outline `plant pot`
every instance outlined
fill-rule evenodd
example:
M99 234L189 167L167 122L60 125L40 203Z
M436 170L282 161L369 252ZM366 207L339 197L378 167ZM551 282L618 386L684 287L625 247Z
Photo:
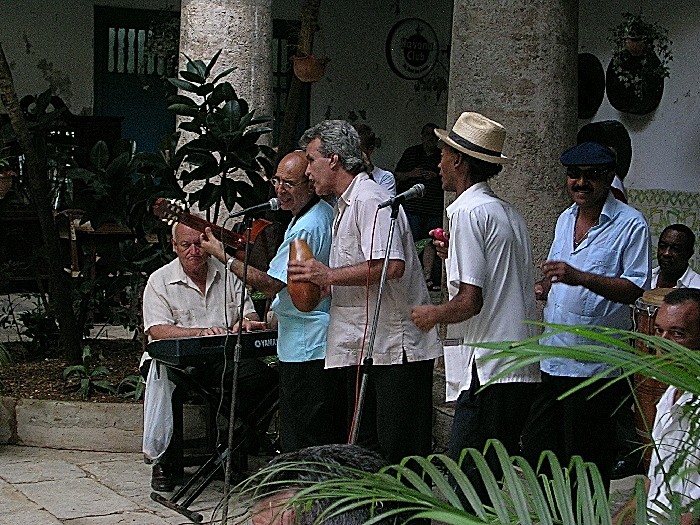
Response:
M4 198L11 188L13 183L14 172L10 171L0 172L0 199Z
M305 56L292 56L291 59L293 62L293 70L296 77L303 82L315 82L321 79L325 72L325 68L330 59L325 57L318 57L311 55L307 55Z

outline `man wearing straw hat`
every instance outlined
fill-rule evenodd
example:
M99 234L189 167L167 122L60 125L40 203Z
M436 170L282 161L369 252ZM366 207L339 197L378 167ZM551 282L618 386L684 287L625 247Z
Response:
M530 287L534 285L534 268L531 245L524 218L513 206L496 196L487 182L511 160L502 154L506 131L502 125L478 113L464 112L450 131L435 129L441 145L440 171L444 191L456 191L456 200L447 207L449 226L446 266L449 302L440 305L418 306L413 309L412 319L421 330L428 330L440 322L449 324L444 351L448 401L457 400L448 454L457 460L464 448L473 447L482 450L489 438L498 438L512 455L519 452L519 438L540 374L536 364L505 375L483 391L479 389L502 370L502 360L482 359L489 351L471 346L470 343L522 339L535 335L534 327L524 322L536 319L535 300ZM475 474L472 479L484 497L485 489ZM468 473L474 473L472 465L465 462L462 468ZM437 241L438 253L445 253L445 243ZM496 468L495 457L490 457L491 467Z

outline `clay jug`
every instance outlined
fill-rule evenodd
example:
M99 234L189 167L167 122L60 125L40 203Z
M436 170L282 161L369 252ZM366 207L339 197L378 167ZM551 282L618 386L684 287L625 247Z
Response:
M292 302L297 309L303 312L310 312L317 306L320 300L321 291L319 286L311 282L305 281L300 282L288 282L288 289ZM289 261L303 261L314 258L310 248L305 240L301 239L293 239L289 246Z

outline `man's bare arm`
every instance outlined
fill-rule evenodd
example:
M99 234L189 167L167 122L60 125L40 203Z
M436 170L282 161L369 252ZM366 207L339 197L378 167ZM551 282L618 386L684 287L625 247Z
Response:
M345 267L331 268L314 259L301 262L291 260L288 267L288 279L299 281L309 281L323 287L332 286L363 286L367 283L368 275L368 266L367 262ZM405 269L405 261L392 259L388 263L387 280L396 279L402 277ZM380 279L384 260L375 259L370 261L369 276L369 284L377 284Z

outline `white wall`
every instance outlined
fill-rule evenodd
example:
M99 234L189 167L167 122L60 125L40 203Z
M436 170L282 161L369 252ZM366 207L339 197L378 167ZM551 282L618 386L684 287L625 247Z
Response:
M579 31L580 51L595 54L606 69L612 55L612 46L608 41L609 29L623 20L621 14L627 11L637 13L640 6L647 21L655 21L669 29L674 59L670 64L670 78L666 79L664 93L659 107L651 114L639 116L620 113L610 105L606 96L599 111L592 120L618 119L629 129L632 138L633 160L625 183L627 187L641 190L662 189L673 191L700 192L699 178L700 170L700 66L700 2L689 0L670 0L662 2L643 0L633 3L616 0L588 0L580 2L580 24ZM581 126L588 121L580 121Z
M399 2L378 2L371 0L356 0L339 2L321 2L319 17L320 32L316 33L314 54L330 56L331 60L327 65L325 78L313 85L311 117L312 123L328 118L348 118L349 113L364 111L366 121L381 140L381 147L374 153L373 160L376 165L392 170L406 147L420 142L420 129L426 122L434 122L440 127L445 127L447 96L446 90L436 102L435 92L419 92L415 90L416 82L400 78L391 71L385 56L385 44L389 32L397 21L412 17L424 19L436 32L441 51L440 61L449 68L449 57L446 52L451 39L452 0L439 0L428 4L420 0L403 0ZM279 0L273 2L273 13L276 18L299 18L300 1L294 2ZM449 72L438 65L436 70L441 71L447 81ZM398 13L394 10L400 5Z

